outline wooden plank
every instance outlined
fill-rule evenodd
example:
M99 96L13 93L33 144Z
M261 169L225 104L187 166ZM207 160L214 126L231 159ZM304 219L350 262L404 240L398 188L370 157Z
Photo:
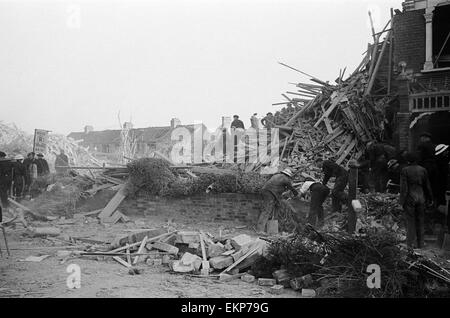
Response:
M344 160L349 154L356 145L357 142L355 138L349 145L338 160L336 162L337 164L341 164Z
M340 156L345 150L351 142L352 138L350 135L346 135L345 140L341 146L339 150L336 154L336 156Z
M107 184L103 184L98 186L96 185L93 186L93 188L88 190L84 191L84 193L87 193L91 195L95 195L98 191L110 188L116 185L117 184L109 183Z
M90 216L99 214L102 210L103 209L97 209L99 210L90 211L92 212L77 213L76 215L86 216Z
M109 253L115 253L120 251L125 250L128 248L137 246L141 244L142 242L143 241L139 241L139 242L128 244L119 248L106 252ZM152 238L147 239L147 243L154 242L160 239L169 235L171 235L177 232L178 231L174 231L166 233L165 233Z
M318 126L322 121L323 120L331 114L331 113L345 96L345 93L343 92L339 92L337 96L333 99L332 103L321 117L315 124L313 127L315 128L319 127Z
M389 31L384 42L383 43L381 51L376 63L375 68L374 66L373 72L370 76L370 77L369 83L366 89L365 95L369 95L371 91L380 66L382 61L391 32L392 31Z
M314 99L310 100L307 105L306 105L293 116L289 120L285 125L288 126L292 125L297 119L298 118L312 106L315 102L319 95L317 95Z
M329 143L339 136L344 133L344 129L342 127L338 127L334 132L332 135L327 136L323 142L320 143L323 144L325 144L324 145Z
M328 134L332 134L333 132L333 131L330 121L328 117L326 117L325 116L324 121ZM325 113L325 109L322 103L321 106L321 107L324 113Z
M116 210L110 217L104 217L102 220L102 222L107 223L116 224L121 218L122 220L123 215L120 211Z
M127 268L132 268L132 266L128 263L118 256L113 256L113 259L120 263L122 265L126 267Z
M116 210L120 204L125 198L126 197L125 192L125 186L126 185L122 184L119 190L115 195L109 202L99 215L99 218L102 220L106 218L111 216Z
M261 248L259 241L256 245L256 247L255 247L249 251L235 262L219 274L221 274L225 273L231 270L238 265L248 257L252 255L253 253L257 252L257 250Z

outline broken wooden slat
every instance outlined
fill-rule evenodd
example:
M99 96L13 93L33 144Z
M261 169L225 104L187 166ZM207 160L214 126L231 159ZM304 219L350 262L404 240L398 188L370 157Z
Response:
M341 156L336 162L337 164L341 164L344 160L349 154L355 146L357 142L355 138L348 146L344 152L343 152Z
M144 250L147 242L148 238L149 237L145 236L141 243L141 244L137 252L138 254L143 253ZM136 256L135 257L133 261L133 264L137 264L139 260L140 255L138 255Z
M115 195L109 202L99 215L99 218L102 220L106 218L111 216L116 210L120 204L125 198L126 197L125 192L125 186L126 185L122 184L119 190Z
M321 117L315 124L313 127L315 128L319 127L318 126L324 118L328 117L331 113L341 101L345 96L345 92L341 92L333 99L332 103L324 113Z
M122 265L128 268L132 268L132 265L131 265L118 256L113 256L113 259L120 263Z

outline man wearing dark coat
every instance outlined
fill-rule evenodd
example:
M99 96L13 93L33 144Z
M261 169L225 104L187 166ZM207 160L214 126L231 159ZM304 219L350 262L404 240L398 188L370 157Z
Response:
M292 183L292 179L294 174L290 168L286 168L280 173L275 174L266 182L261 191L263 199L263 207L258 219L257 226L257 232L264 232L269 218L275 214L281 200L281 195L286 191L290 189L295 196L298 196L298 191L293 187Z
M348 173L345 168L330 160L324 160L321 158L316 159L316 165L320 168L322 168L324 174L323 185L326 186L330 178L335 177L335 184L331 192L332 204L332 212L341 212L342 208L342 203L346 202L347 197L344 191L347 185L348 181Z

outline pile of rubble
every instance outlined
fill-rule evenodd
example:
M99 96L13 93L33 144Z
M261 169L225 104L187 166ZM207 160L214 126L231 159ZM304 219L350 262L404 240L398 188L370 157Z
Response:
M313 83L289 83L296 86L296 91L288 91L281 95L287 100L273 105L287 105L275 113L275 127L280 128L280 140L281 158L288 158L289 166L306 171L309 165L319 154L335 161L345 166L349 160L358 159L363 153L367 142L383 137L385 121L385 107L391 102L391 97L387 94L390 88L383 87L378 80L377 75L390 38L389 30L384 41L380 41L380 37L385 31L390 21L383 30L374 36L374 44L370 46L360 64L348 78L344 79L345 69L340 73L334 84L330 84L281 62L280 64L304 75L308 76ZM292 99L289 95L296 95Z
M323 230L318 231L308 226L304 231L287 238L282 238L273 242L268 249L267 255L258 260L253 269L255 275L260 277L281 276L281 282L294 289L307 289L312 290L320 296L327 295L333 295L339 297L386 297L443 296L447 297L450 293L450 280L449 263L442 259L430 257L404 248L393 234L385 231L369 231L363 235L350 235L344 232L330 232ZM368 288L368 278L377 266L382 273L380 284L377 288Z

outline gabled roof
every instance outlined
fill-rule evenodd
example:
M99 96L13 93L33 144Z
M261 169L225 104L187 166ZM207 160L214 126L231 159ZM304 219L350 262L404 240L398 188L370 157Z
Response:
M72 132L67 136L76 140L83 140L83 144L116 144L120 143L121 130L106 130L102 131L94 131L86 133L84 132ZM138 142L159 142L166 139L170 140L170 134L173 129L169 126L164 126L162 127L158 127L136 128L131 129L131 133L137 138ZM193 133L194 125L180 125L176 127L184 127Z

